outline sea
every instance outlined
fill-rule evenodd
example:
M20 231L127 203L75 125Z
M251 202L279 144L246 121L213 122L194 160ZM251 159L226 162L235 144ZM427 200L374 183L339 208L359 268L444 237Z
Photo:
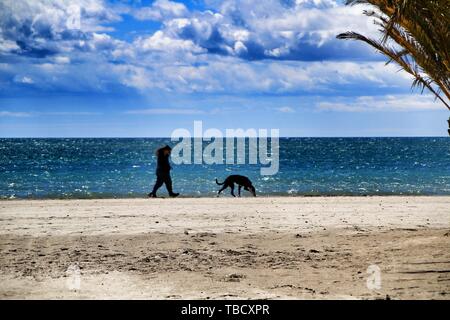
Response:
M268 165L259 164L207 164L173 164L172 178L175 191L186 197L214 197L219 188L214 179L222 181L230 174L246 175L251 179L259 196L332 196L345 195L354 196L387 195L450 195L450 137L441 137L383 138L279 138L279 169L276 175L261 175L261 168ZM0 199L74 199L97 198L141 198L147 196L155 181L156 149L166 144L175 145L168 138L29 138L0 139ZM167 190L162 186L157 195L167 196ZM243 191L243 196L250 196L249 192ZM224 197L230 196L229 191L225 191Z

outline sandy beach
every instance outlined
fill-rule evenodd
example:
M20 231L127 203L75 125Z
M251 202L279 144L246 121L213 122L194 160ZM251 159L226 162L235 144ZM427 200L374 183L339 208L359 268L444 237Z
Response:
M109 298L156 299L366 299L450 299L450 197L393 197L280 197L230 198L130 199L104 200L13 200L0 202L0 299L24 298L102 299ZM380 285L375 288L369 284L374 268L380 270Z

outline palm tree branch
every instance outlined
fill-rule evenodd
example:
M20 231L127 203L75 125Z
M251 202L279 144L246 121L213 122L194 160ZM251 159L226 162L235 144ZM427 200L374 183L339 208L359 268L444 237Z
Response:
M337 38L340 39L349 39L363 41L390 58L388 62L393 61L397 63L402 69L414 77L413 86L421 85L429 90L450 110L450 106L438 93L432 86L430 82L434 81L430 79L428 80L422 76L417 68L414 63L408 63L407 58L403 51L396 51L381 42L368 38L358 33L354 32L346 32L338 35Z

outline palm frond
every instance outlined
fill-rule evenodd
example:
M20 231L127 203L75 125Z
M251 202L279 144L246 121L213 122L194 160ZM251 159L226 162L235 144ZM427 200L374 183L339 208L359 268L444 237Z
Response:
M426 88L450 110L450 16L450 0L429 0L425 1L409 0L347 0L345 4L350 5L361 4L375 8L371 10L367 9L362 12L369 17L373 18L383 33L381 39L377 40L371 39L355 32L348 32L337 35L337 39L350 39L365 42L389 58L387 63L395 62L405 71L413 76L412 87L419 87L422 91Z

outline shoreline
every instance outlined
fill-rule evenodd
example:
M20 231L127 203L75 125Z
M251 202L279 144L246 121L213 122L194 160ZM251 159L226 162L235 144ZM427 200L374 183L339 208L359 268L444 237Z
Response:
M45 197L15 198L0 198L0 202L21 201L66 201L99 200L120 200L165 199L219 199L217 198L226 199L233 199L232 196L226 194L219 197L213 195L199 196L181 195L175 198L172 198L167 195L162 195L151 199L146 196L148 195L124 197L77 197L71 198L59 197L49 198ZM329 194L315 195L311 194L291 195L287 194L285 195L276 194L272 195L257 195L257 197L253 197L248 195L240 197L236 196L236 199L241 198L245 199L260 198L264 199L271 198L345 198L381 198L385 197L389 198L394 197L412 197L410 198L419 197L450 197L450 194L361 194Z
M450 299L450 197L314 197L196 198L155 199L21 200L0 202L0 299L102 299L106 298L159 299L383 299L388 296L392 299ZM381 273L381 287L375 290L367 287L370 266L378 266ZM80 288L70 287L73 266L79 268Z

